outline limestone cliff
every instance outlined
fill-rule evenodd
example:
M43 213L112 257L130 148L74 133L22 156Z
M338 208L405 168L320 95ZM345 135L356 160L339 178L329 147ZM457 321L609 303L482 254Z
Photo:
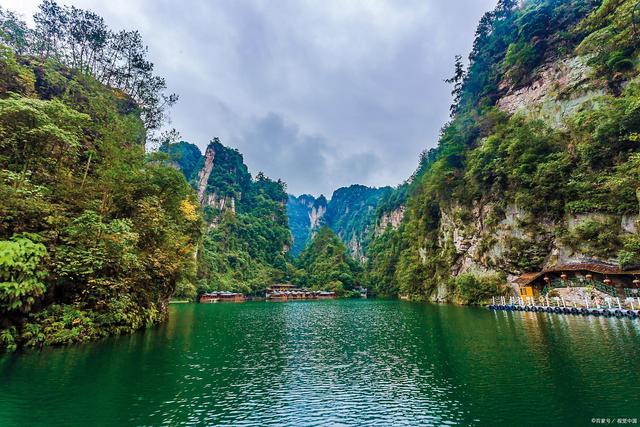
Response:
M304 194L297 197L292 195L288 195L287 210L288 219L293 241L291 253L294 257L300 254L315 233L324 223L323 219L327 208L327 200L322 194L316 199L313 195Z
M368 269L373 280L383 283L379 292L445 301L459 299L459 276L497 277L509 284L522 273L568 263L597 262L625 268L640 264L639 208L640 197L640 65L638 37L631 24L637 2L627 0L554 2L547 0L501 3L481 20L468 69L458 76L453 118L442 130L438 147L429 154L430 159L413 177L404 202L379 212Z
M382 234L387 228L387 227L391 227L393 230L397 230L403 220L406 208L404 205L397 206L399 207L394 208L389 211L383 211L380 216L376 223L375 230L375 234L378 236Z
M362 263L366 260L366 249L374 228L375 216L377 207L382 198L392 191L390 187L378 188L373 188L360 185L353 185L335 190L329 202L322 194L317 200L309 195L303 195L297 198L290 196L288 208L289 220L294 240L294 256L298 253L313 236L316 231L323 225L328 225L347 247L351 256Z
M501 83L501 90L507 93L497 101L498 108L510 114L521 114L533 119L541 119L551 126L556 127L562 127L564 118L573 114L586 105L592 106L599 96L605 95L605 89L602 82L589 78L593 73L593 68L588 65L589 57L579 56L574 56L545 63L532 73L534 81L522 87L512 87L506 80Z
M327 201L322 194L313 204L309 206L309 221L311 230L316 230L321 224L327 209Z
M283 280L291 269L285 257L291 246L291 240L285 207L287 198L284 181L270 179L260 172L252 177L239 151L224 145L215 137L207 147L203 156L194 145L183 142L166 146L163 151L169 154L173 163L180 166L185 176L191 176L190 183L197 192L206 224L206 235L198 249L198 292L206 292L214 290L229 290L246 293L260 293L272 282ZM197 156L192 155L197 150Z
M199 199L202 205L209 204L208 200L205 204L205 194L207 191L207 187L210 175L212 170L215 157L215 149L213 144L210 144L207 148L205 152L204 159L204 163L202 167L198 173L197 182L197 187Z
M192 184L198 192L200 204L205 210L207 222L214 227L218 222L220 215L226 212L236 213L238 204L242 204L244 194L251 192L253 183L252 178L244 162L241 154L236 150L226 147L216 138L207 147L204 154L200 158L192 173Z

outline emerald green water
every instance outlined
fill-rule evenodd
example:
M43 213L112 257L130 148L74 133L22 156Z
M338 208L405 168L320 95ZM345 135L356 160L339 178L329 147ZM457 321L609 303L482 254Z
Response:
M59 425L163 425L193 424L259 425L374 424L383 425L462 424L467 425L590 424L592 418L635 418L640 424L640 321L624 319L564 316L543 313L493 312L484 309L411 303L396 301L351 300L284 303L257 302L240 304L172 305L170 322L156 329L85 345L0 356L0 424L4 426Z

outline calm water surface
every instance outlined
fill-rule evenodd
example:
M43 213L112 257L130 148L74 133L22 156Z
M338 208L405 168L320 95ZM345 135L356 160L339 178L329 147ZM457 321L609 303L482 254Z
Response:
M492 312L484 309L421 304L395 301L350 300L317 302L172 305L170 322L156 329L90 344L0 357L0 425L166 425L189 424L263 425L376 424L382 425L461 424L467 425L590 424L592 418L635 418L640 424L640 322L636 320L571 317L544 313Z

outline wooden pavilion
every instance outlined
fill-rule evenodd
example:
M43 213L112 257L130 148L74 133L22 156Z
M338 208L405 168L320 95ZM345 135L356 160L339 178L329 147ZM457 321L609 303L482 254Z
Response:
M594 286L599 290L614 297L633 297L640 296L640 269L623 270L616 266L597 262L579 263L558 265L541 270L543 271L524 273L513 282L518 286L520 296L536 296L554 288Z

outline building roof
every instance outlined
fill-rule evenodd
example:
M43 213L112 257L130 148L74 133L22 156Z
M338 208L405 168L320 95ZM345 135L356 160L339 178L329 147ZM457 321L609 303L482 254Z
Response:
M523 274L516 279L515 278L515 283L522 285L525 285L531 283L541 275L544 274L541 272L537 272L539 273L527 273Z
M585 271L608 275L640 275L640 270L621 270L619 267L603 263L589 262L591 263L584 262L586 263L577 263L558 265L545 269L539 272L531 273L525 273L518 277L514 282L520 285L526 285L531 283L543 274L550 273L558 273L568 271Z
M273 288L275 287L284 288L292 288L296 287L295 285L291 284L273 284L269 287Z
M213 291L215 292L205 293L201 296L210 297L229 296L233 296L242 295L244 294L234 292L224 291Z

